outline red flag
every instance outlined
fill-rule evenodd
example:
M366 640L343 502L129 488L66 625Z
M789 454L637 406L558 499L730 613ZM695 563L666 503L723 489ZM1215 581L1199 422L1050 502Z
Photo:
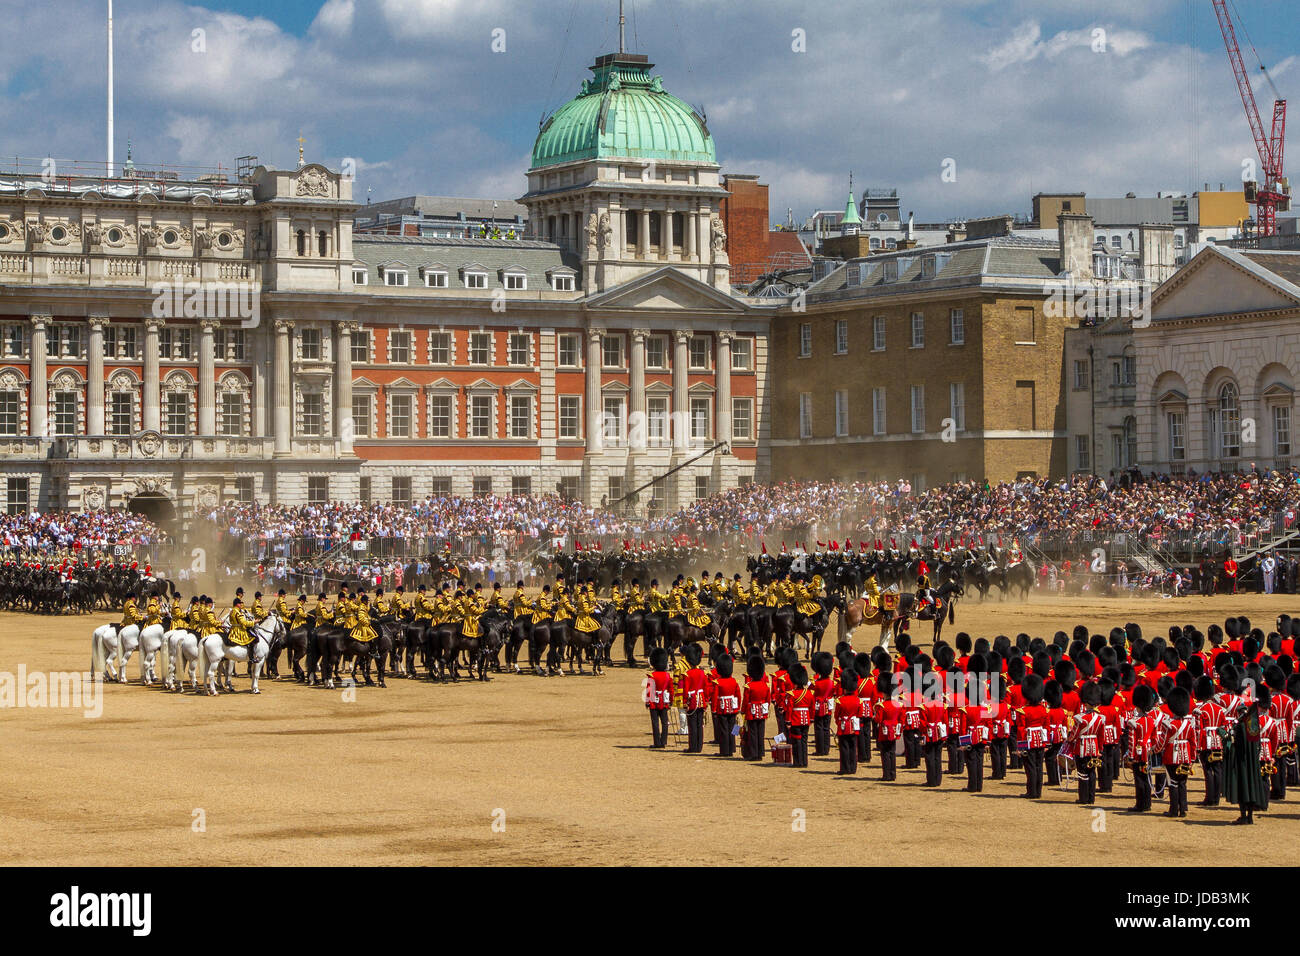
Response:
M918 570L919 574L928 574L929 569L925 561L921 560L918 566Z

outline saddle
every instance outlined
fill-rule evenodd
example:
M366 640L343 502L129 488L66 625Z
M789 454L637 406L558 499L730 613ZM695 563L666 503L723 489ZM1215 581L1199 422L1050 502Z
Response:
M244 635L240 638L232 637L228 632L223 635L223 642L229 646L235 646L246 647L255 642L255 636L250 633Z

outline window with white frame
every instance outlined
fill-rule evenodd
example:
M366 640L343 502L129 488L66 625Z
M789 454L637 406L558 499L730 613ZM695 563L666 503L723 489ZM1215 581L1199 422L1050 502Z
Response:
M398 506L409 506L412 500L412 480L410 476L393 476L391 480L391 502Z
M432 365L447 365L452 364L452 333L445 331L429 331L429 360Z
M887 433L886 405L886 391L884 387L872 387L872 409L873 435L883 435Z
M576 439L580 437L580 396L565 395L559 397L558 403L559 413L559 438L564 439Z
M302 360L320 360L322 356L321 334L319 329L313 328L304 328L299 332L300 352Z
M646 368L660 370L668 368L668 360L667 337L660 335L647 336L646 343Z
M801 323L799 329L799 357L810 357L812 354L812 328L811 323Z
M388 331L388 339L389 351L388 362L395 364L409 364L412 360L412 343L413 335L410 330L393 330Z
M553 291L562 292L573 292L575 288L575 279L573 275L565 273L566 274L555 274L551 276L551 283Z
M371 434L373 399L369 393L354 393L352 401L352 421L353 437L358 438L369 438Z
M964 313L964 309L950 309L950 344L958 345L964 344L965 340Z
M624 343L623 336L615 334L601 336L602 364L603 368L622 368L624 363L623 352Z
M493 409L494 397L489 395L472 395L469 400L470 438L485 439L493 437Z
M532 397L528 395L512 395L510 399L510 437L516 439L528 439L532 437L532 423L533 419L532 406Z
M301 394L301 405L300 434L306 437L319 437L323 435L324 427L324 395L322 391L316 390L304 390Z
M486 272L478 271L465 271L463 280L465 287L471 289L486 289L488 276Z
M0 391L0 435L9 436L16 436L20 434L21 420L21 393L16 390Z
M308 503L314 505L326 505L329 501L329 476L309 476L307 480L307 491Z
M924 322L924 314L919 312L915 312L911 314L911 348L924 348L925 327Z
M532 336L528 333L511 333L509 337L509 364L516 366L529 366L531 362L531 346Z
M247 360L247 338L246 331L240 328L226 330L226 346L224 350L224 355L229 361L238 362L243 362Z
M957 431L965 431L965 414L964 383L950 383L950 416Z
M30 479L25 477L8 477L6 481L6 496L5 509L7 514L14 515L23 515L28 513L30 504Z
M1186 453L1185 442L1185 413L1178 411L1167 412L1166 419L1169 447L1169 457L1171 462L1184 462Z
M812 394L804 392L799 395L799 433L801 438L812 438Z
M109 396L108 421L107 420L108 433L113 436L128 436L134 433L135 405L136 393L124 391L112 391Z
M710 366L711 340L705 336L690 336L688 350L688 367L692 370L707 370Z
M558 336L557 343L557 359L559 367L572 368L581 367L581 339L579 335L566 333Z
M432 394L429 400L429 411L428 434L430 438L441 439L449 439L453 437L453 396L449 394Z
M4 357L15 358L21 358L25 356L28 331L21 325L4 325L2 343Z
M1088 364L1087 360L1079 359L1073 360L1073 387L1075 391L1088 389L1089 385Z
M527 274L517 271L508 271L503 274L504 284L504 288L508 291L522 291L527 289Z
M448 273L444 270L426 270L424 273L424 282L426 287L443 289L448 288L449 282Z
M835 321L835 354L840 355L848 353L848 320L840 319Z
M56 325L50 329L47 335L47 355L52 357L79 358L84 357L84 343L81 327L70 325Z
M1275 457L1286 458L1290 456L1290 429L1291 409L1290 405L1276 404L1272 406L1272 416L1274 452Z
M1229 382L1220 387L1210 410L1211 446L1212 452L1223 458L1234 458L1240 455L1241 437L1241 428L1239 392L1235 383Z
M368 285L368 271L364 268L353 267L352 272L352 278L354 285Z
M711 400L706 397L692 397L690 401L690 434L692 439L703 440L711 437Z
M602 434L606 444L621 444L625 435L624 424L624 398L620 395L608 395L603 397L602 414Z
M395 438L413 438L413 396L409 394L389 394L387 398L388 404L388 436Z
M734 440L748 441L753 439L753 410L752 399L747 397L734 397L732 401L732 436Z
M163 434L170 436L184 436L189 434L190 426L191 396L186 392L170 391L164 394L162 430Z
M1078 470L1089 470L1091 467L1090 454L1090 444L1088 435L1075 435L1076 466Z
M731 352L731 369L737 371L752 371L753 359L753 339L746 337L733 337L730 344Z
M910 389L911 407L911 432L919 434L925 432L924 387L919 385L911 385Z
M221 392L217 425L219 436L238 437L244 434L245 411L246 405L245 397L241 392L235 391Z
M872 347L873 351L884 351L886 347L886 320L884 316L875 316L872 321L873 327L873 342Z
M351 333L350 342L350 355L352 364L366 364L370 362L371 356L371 330L355 330Z
M710 493L710 480L708 475L697 475L695 478L695 496L697 500L703 499L708 497Z
M469 338L469 362L473 365L489 365L491 360L491 333L485 332L471 332Z
M849 427L848 418L849 411L848 406L848 390L836 390L834 396L835 424L835 433L837 437L847 436Z
M649 447L661 447L669 441L669 401L666 396L647 396L646 425L647 443Z
M78 406L78 393L73 391L55 391L51 397L53 435L58 436L72 436L77 434Z
M384 281L386 286L395 287L406 287L408 284L408 274L407 270L388 267L384 268Z

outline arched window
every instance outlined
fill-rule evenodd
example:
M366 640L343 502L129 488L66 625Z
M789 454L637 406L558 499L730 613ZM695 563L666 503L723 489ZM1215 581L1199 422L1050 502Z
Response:
M1124 419L1123 426L1124 456L1123 468L1133 467L1137 462L1137 440L1136 417L1129 416Z
M328 233L323 230L318 233L318 255L323 258L328 256Z
M306 235L304 230L298 230L296 234L296 249L297 255L301 257L306 256Z
M1235 383L1227 382L1218 389L1217 401L1211 412L1212 431L1217 432L1215 445L1221 458L1235 458L1240 455L1241 431L1240 405L1239 390Z

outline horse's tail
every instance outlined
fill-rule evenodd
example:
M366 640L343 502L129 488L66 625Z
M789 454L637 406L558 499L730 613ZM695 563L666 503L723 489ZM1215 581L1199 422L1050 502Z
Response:
M196 642L197 656L197 682L200 684L206 684L208 680L208 673L209 665L207 652L202 637L198 637Z
M955 621L955 601L950 598L948 605L948 622L951 626Z
M147 655L143 638L143 630L138 648L138 659L140 675L140 680L141 684L145 684L146 672L146 661Z
M96 628L92 634L92 662L91 667L92 679L99 679L106 669L106 657L101 629Z

